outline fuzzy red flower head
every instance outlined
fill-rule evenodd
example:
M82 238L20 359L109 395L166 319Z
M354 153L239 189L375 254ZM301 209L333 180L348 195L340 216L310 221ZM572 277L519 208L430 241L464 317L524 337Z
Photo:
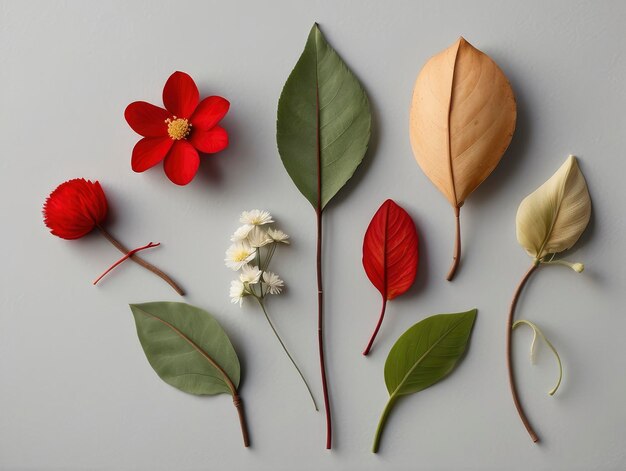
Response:
M43 211L45 224L50 229L52 234L62 238L71 240L80 238L92 231L95 227L103 222L106 217L108 209L106 197L98 181L93 182L81 178L67 181L58 186L50 195L44 204Z
M163 102L166 109L141 101L131 103L125 110L125 118L132 129L143 137L134 147L131 161L132 169L136 172L142 172L163 161L165 173L172 182L179 185L187 185L197 173L200 161L198 152L207 153L216 153L226 148L228 144L228 135L225 129L217 125L226 114L231 103L219 96L211 96L200 101L198 88L193 80L187 73L176 72L168 78L163 91Z

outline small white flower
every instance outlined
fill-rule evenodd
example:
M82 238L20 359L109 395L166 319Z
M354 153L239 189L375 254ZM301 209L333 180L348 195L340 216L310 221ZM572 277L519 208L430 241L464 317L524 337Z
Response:
M255 250L245 241L237 242L233 244L226 250L225 265L235 271L240 269L249 262L253 260L255 256Z
M255 227L255 226L247 224L238 228L235 232L231 237L231 241L236 242L240 242L246 239L251 230Z
M241 273L239 279L242 283L255 284L259 282L262 274L261 270L257 266L243 265Z
M263 274L263 279L267 287L268 292L271 294L280 294L284 286L284 282L274 273L265 271Z
M248 294L245 288L244 283L239 280L231 280L230 293L231 303L235 304L239 304L241 308L243 302L243 298Z
M253 229L249 233L247 237L248 242L253 248L257 248L262 247L272 242L272 238L269 237L268 233L261 228L257 226L253 226Z
M267 235L275 242L287 244L289 244L289 236L285 233L283 231L271 228L269 228L267 232Z
M240 221L241 223L247 225L255 225L253 226L263 225L274 222L269 212L268 211L254 210L241 212Z

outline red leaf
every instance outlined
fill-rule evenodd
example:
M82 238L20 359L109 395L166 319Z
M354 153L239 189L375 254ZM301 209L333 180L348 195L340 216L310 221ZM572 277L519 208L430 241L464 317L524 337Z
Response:
M383 304L380 318L369 343L363 354L367 355L382 323L386 306L386 302L406 292L414 282L417 270L418 260L418 238L416 228L409 214L392 200L388 199L381 206L372 219L365 234L363 246L363 265L367 275L372 283L380 292L383 298Z

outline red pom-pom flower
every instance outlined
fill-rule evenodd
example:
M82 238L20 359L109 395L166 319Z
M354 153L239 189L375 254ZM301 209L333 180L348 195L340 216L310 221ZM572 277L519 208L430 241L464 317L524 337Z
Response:
M44 222L53 235L69 240L81 238L103 222L107 215L108 207L106 197L99 183L83 179L74 179L63 183L56 188L47 199L44 206Z
M58 186L49 196L44 203L43 210L44 222L53 235L69 240L81 238L97 228L103 236L125 255L94 282L95 284L110 271L126 259L130 259L159 276L174 288L179 294L184 295L183 290L165 273L136 255L138 251L159 246L151 242L144 246L133 250L129 250L112 236L103 226L108 210L107 200L100 183L79 178L67 181Z
M217 124L226 114L231 103L219 96L211 96L200 101L198 88L192 78L184 72L176 72L168 78L163 90L163 102L166 109L141 101L133 102L125 109L125 118L132 129L143 137L134 147L131 161L132 169L136 172L142 172L163 161L165 173L172 182L179 185L186 185L193 179L197 172L200 160L198 152L207 153L216 153L226 148L228 144L228 135L225 129Z

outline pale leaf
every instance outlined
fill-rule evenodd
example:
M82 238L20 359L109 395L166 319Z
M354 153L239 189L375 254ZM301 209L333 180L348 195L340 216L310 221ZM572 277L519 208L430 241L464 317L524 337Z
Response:
M572 247L580 237L589 222L591 211L591 201L586 182L574 156L570 156L550 179L523 200L518 209L516 220L518 242L524 247L528 254L536 259L541 259L547 255L561 252Z

